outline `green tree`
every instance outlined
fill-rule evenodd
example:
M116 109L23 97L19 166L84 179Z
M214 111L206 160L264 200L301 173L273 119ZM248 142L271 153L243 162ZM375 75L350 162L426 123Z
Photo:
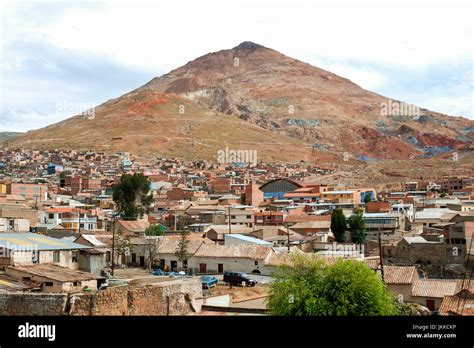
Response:
M113 185L113 199L117 205L118 211L124 220L136 220L139 216L141 218L153 201L153 197L150 193L150 183L147 177L146 177L141 173L136 173L132 175L128 174L123 174L119 184Z
M356 244L362 244L366 241L367 233L365 227L365 223L363 218L363 214L362 210L357 210L354 214L350 216L349 221L348 219L350 233L351 237L351 241Z
M369 268L365 263L360 261L339 259L330 265L324 259L299 255L295 255L291 266L287 265L280 267L274 275L274 280L270 285L268 304L271 314L290 316L329 315L346 316L357 315L361 316L368 315L395 315L399 314L395 299L387 290L380 276Z
M344 242L345 240L345 232L347 228L347 222L344 214L343 213L342 209L336 209L332 212L331 217L331 225L330 227L335 237L337 242Z
M175 255L182 264L183 268L187 268L184 265L184 261L188 259L190 255L188 251L189 239L188 241L189 231L183 230L181 231L180 232L180 239L176 250Z
M146 228L145 233L146 236L163 236L165 232L166 229L162 226L158 224L150 224L150 226Z
M368 194L366 195L365 195L364 199L364 203L366 204L372 201L372 199L370 195Z

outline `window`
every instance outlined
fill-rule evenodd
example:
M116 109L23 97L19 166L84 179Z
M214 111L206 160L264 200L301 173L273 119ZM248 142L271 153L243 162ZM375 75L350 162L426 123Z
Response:
M54 285L53 282L45 282L44 285L48 287L52 287Z
M50 213L49 215L48 213L48 218L50 219L54 219L54 214Z
M55 263L59 263L60 261L60 255L59 251L54 251L53 254L53 262Z
M73 286L80 286L81 285L80 282L76 281L74 283L73 281Z
M255 266L258 266L258 261L255 261Z
M246 215L247 220L248 219L251 219L251 215Z
M31 281L31 278L29 277L22 277L22 280L25 281Z
M235 215L231 215L231 219L236 219L236 216Z
M73 252L72 253L72 262L77 263L78 261L78 253L79 252L75 251Z

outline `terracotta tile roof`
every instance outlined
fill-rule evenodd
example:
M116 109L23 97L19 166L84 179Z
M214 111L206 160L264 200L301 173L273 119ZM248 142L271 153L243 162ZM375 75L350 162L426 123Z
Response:
M150 224L146 221L132 221L118 220L119 225L126 229L127 230L134 232L143 232Z
M302 214L300 215L288 215L284 220L284 222L293 223L303 222L310 221L329 221L330 223L331 217L330 215L312 215Z
M166 237L164 238L160 238L158 241L157 253L168 254L174 254L178 249L179 243L179 239L171 239ZM190 254L194 254L201 246L205 242L202 240L189 240L187 248L187 252Z
M405 266L392 266L386 265L388 266L384 266L384 277L385 283L390 284L411 284L416 274L416 268L413 266L403 267Z
M442 298L447 295L454 295L459 287L459 280L433 279L421 279L414 282L412 289L412 296L417 297L423 297Z
M331 224L330 220L325 220L321 221L309 221L299 222L291 226L291 229L314 229L316 228L329 229Z
M457 315L474 316L474 289L470 290L465 289L452 296L444 296L442 302L440 306L439 311L441 315Z
M263 246L258 245L244 244L233 246L229 246L214 244L202 244L200 248L197 251L194 256L201 257L217 257L240 258L247 258L261 260L265 259L270 252L272 252L271 248Z

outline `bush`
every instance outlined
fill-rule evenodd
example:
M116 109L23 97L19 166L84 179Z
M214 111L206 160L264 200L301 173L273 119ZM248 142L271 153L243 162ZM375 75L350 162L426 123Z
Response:
M270 311L273 315L334 315L339 316L364 315L395 315L399 313L394 297L388 292L380 276L373 271L364 263L360 261L339 259L330 265L325 259L297 255L293 258L293 266L282 266L275 274L275 279L270 286L270 294L268 303Z

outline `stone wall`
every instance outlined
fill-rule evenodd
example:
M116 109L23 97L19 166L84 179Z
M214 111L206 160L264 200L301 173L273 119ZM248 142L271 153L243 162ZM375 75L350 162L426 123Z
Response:
M7 292L0 293L0 315L17 315L21 316L26 315L62 315L66 306L68 294L64 293L57 293L53 294L39 293Z
M169 280L161 283L138 286L118 286L95 292L70 294L63 293L59 294L27 293L0 293L0 315L71 315L82 316L95 315L99 316L114 315L120 316L125 315L143 316L148 315L184 315L194 312L200 312L202 303L202 288L199 279Z

